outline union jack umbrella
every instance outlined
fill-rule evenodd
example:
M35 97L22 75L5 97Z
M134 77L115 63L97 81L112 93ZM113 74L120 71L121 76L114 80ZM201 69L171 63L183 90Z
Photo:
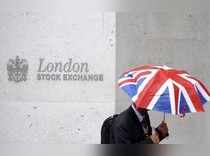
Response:
M143 65L145 66L140 66L130 70L124 73L120 78L118 82L120 88L125 91L135 104L137 108L144 108L150 110L179 115L187 113L200 112L205 112L203 107L210 99L210 93L202 82L196 78L192 76L185 71L167 67L168 66L161 66Z

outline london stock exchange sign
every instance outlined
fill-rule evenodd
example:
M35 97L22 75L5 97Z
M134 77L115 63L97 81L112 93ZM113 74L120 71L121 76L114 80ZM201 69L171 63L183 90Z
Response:
M36 79L39 81L45 80L48 81L103 81L104 79L104 75L102 74L91 73L91 71L89 68L89 63L85 62L76 62L71 58L70 58L65 61L55 61L53 62L48 60L44 58L40 58L38 61L36 75ZM17 55L15 59L9 59L7 66L8 80L11 81L17 82L26 81L29 67L28 61L25 59L23 59L18 56ZM30 74L34 76L34 73Z
M68 81L103 81L104 77L103 74L94 74L90 72L89 65L87 62L74 62L72 58L70 58L66 61L62 62L63 61L50 62L43 58L40 58L39 61L38 71L37 76L37 80L46 80L61 81L59 80Z

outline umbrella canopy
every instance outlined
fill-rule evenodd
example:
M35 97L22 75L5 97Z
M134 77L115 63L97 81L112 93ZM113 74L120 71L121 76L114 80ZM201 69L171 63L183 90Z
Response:
M204 110L203 105L209 101L210 101L210 93L202 82L196 78L192 76L185 71L167 67L168 66L161 66L143 65L145 66L140 66L130 70L124 73L120 78L118 82L120 88L126 92L131 99L136 105L137 108L143 108L156 111L174 114L174 115L178 114L182 114L196 112L203 112Z

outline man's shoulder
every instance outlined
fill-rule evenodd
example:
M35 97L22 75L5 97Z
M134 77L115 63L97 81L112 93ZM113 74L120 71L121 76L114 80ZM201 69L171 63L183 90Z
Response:
M115 127L120 128L126 128L130 127L130 125L134 124L134 115L135 115L132 109L132 107L129 107L129 108L120 113L115 119L114 122Z

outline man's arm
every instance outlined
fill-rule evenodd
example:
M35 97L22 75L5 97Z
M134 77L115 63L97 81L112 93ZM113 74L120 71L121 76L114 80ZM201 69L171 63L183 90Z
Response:
M132 144L132 142L126 130L127 129L125 129L121 127L118 127L114 128L114 139L116 144ZM138 142L140 144L151 144L155 143L152 141L155 140L151 137L150 137L148 138L147 138Z

